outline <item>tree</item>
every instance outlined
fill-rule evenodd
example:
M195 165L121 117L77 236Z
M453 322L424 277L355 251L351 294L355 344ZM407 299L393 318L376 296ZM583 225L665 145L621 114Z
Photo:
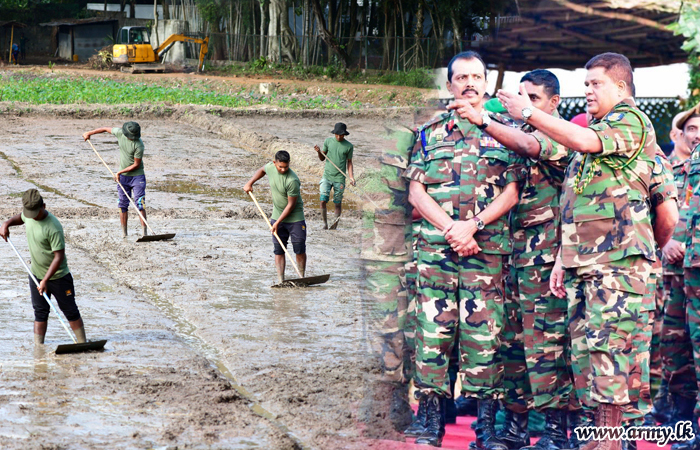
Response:
M328 29L326 27L322 11L319 0L311 0L312 7L316 18L318 31L322 39L326 44L338 57L343 67L347 67L349 64L349 57L347 53L340 45L333 35L329 33Z

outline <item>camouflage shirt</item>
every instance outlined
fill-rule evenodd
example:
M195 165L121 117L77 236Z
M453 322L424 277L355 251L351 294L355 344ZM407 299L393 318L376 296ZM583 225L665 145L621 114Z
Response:
M678 192L679 200L679 220L675 228L672 239L684 244L686 238L688 214L689 211L687 203L685 201L683 188L686 180L686 161L680 159L674 152L669 156L669 160L672 167L674 180ZM663 261L663 274L683 275L683 261L673 264Z
M685 256L683 264L684 268L700 268L700 144L693 151L686 164L687 175L686 180L681 198L685 204L682 208L687 208L687 231L685 240L686 248Z
M601 119L591 123L588 127L596 132L602 144L602 152L595 154L577 153L568 168L562 199L562 260L564 267L571 268L619 260L634 255L640 255L651 261L655 260L655 243L650 219L648 198L656 147L655 131L647 116L636 107L632 99L627 99L617 105Z
M674 178L673 170L668 160L661 149L657 146L652 175L649 188L650 210L651 222L654 227L656 220L656 213L655 209L660 205L670 200L678 200L678 192ZM652 272L660 276L663 272L662 255L661 249L657 245L656 252L656 259L652 266Z
M532 134L540 144L540 155L538 160L526 159L528 174L520 194L519 204L514 208L511 217L513 232L513 247L512 264L516 267L521 267L553 263L558 252L561 236L559 203L566 170L572 156L572 152L536 129Z
M526 173L523 159L513 155L504 147L487 133L452 113L444 113L419 129L418 138L413 150L410 164L405 176L426 186L426 191L453 220L466 220L480 213L502 193L506 185L523 177ZM506 214L473 235L484 253L507 255L512 252L508 215ZM426 220L422 220L420 241L434 245L449 245L442 233Z
M411 237L411 216L412 208L408 201L408 182L403 176L408 166L410 154L415 142L415 134L408 129L390 131L386 137L389 148L380 157L380 168L369 176L371 183L367 190L370 194L372 201L364 201L361 258L366 260L394 262L408 261L412 258Z

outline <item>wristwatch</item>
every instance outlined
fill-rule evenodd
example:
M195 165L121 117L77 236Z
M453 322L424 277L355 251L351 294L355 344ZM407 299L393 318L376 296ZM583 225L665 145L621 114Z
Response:
M533 113L532 108L528 107L526 107L522 109L521 113L524 121L526 121L531 117Z
M472 218L476 224L477 231L478 230L482 230L485 228L485 224L484 223L478 216L475 216Z
M484 130L489 126L491 122L491 118L488 113L489 112L484 111L483 110L481 114L482 118L482 123L481 125L477 125L477 129Z

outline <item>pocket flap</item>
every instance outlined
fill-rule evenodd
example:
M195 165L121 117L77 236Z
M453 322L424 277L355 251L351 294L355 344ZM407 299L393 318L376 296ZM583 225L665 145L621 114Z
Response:
M480 154L482 157L495 159L508 163L510 160L510 156L508 151L504 149L498 148L482 148Z
M439 144L435 144L434 146L429 146L424 149L428 152L424 159L427 163L427 161L450 158L450 159L454 158L454 142L444 142Z
M555 218L555 214L553 208L548 205L521 213L519 211L515 218L517 224L524 228L530 227L536 225L547 222Z
M700 159L695 159L697 160L691 160L689 165L688 172L690 174L694 174L700 172Z
M636 202L644 201L644 197L641 192L640 192L636 190L630 190L628 193L628 200L631 201L638 201Z
M580 206L576 207L573 212L574 222L584 222L605 219L610 219L615 217L615 209L613 203L601 203L599 204Z

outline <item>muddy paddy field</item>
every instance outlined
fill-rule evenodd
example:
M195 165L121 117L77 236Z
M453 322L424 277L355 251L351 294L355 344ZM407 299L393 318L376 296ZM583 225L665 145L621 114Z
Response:
M314 151L307 148L308 157L292 156L292 168L300 175L308 229L307 275L332 274L329 283L305 289L270 289L275 280L271 236L242 187L254 171L267 162L274 143L267 134L256 146L251 133L267 128L285 149L322 143L338 118L240 120L219 117L204 128L194 119L139 117L146 149L144 161L148 183L146 202L149 222L157 233L176 232L174 240L135 244L141 230L134 210L130 209L129 238L122 238L117 213L117 186L80 134L101 126L119 126L127 119L63 117L46 112L26 115L0 114L0 131L4 138L0 153L0 219L21 212L21 193L34 186L42 192L48 209L61 220L66 234L68 263L76 283L77 301L86 324L88 339L109 339L104 352L55 356L53 349L69 340L55 318L50 321L45 348L35 348L32 339L32 311L25 273L9 245L0 242L2 327L0 357L0 449L105 449L118 448L223 449L366 448L374 444L363 439L358 411L366 390L366 376L377 369L368 354L359 288L360 196L352 196L337 232L321 230L317 190L321 170ZM365 117L355 121L355 159L357 179L373 163L383 126L382 121ZM118 167L115 137L104 133L91 139L113 170ZM266 179L257 182L255 192L268 214L272 211ZM12 228L15 245L29 259L23 228ZM238 127L239 142L223 130L223 125Z

